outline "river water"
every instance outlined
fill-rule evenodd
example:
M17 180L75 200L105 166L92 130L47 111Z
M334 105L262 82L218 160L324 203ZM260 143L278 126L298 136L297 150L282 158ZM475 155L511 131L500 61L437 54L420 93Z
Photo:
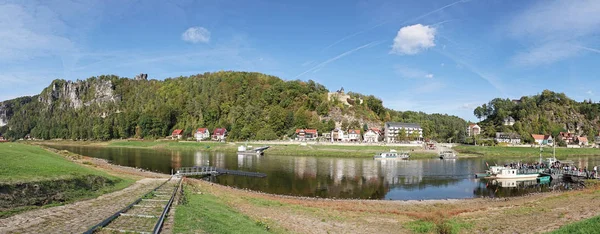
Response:
M374 160L370 158L342 158L287 156L279 156L267 154L263 156L239 156L235 154L184 150L138 149L128 148L105 148L74 146L53 146L53 148L70 151L82 155L106 159L115 164L119 165L142 168L153 171L169 174L176 168L195 166L211 166L227 169L267 173L267 178L260 178L226 175L209 178L214 182L225 185L276 194L315 197L360 199L412 200L473 198L480 197L508 197L555 190L568 190L576 187L576 185L558 181L547 184L539 184L535 181L501 182L475 179L473 175L486 169L486 161L490 164L504 164L515 160L494 161L482 158L466 158L454 160L425 159L415 160ZM600 164L600 159L596 157L568 158L576 162L579 167L592 167Z

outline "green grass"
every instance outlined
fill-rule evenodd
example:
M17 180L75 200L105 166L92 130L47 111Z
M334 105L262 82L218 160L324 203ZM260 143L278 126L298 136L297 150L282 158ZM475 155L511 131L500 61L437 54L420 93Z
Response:
M0 143L0 158L2 162L0 165L0 185L8 189L22 183L32 183L45 188L44 190L53 190L62 197L60 202L55 201L41 206L31 205L17 206L0 210L0 218L2 218L25 211L40 208L56 206L70 203L81 200L93 198L114 191L123 189L134 183L134 179L114 177L104 172L76 164L57 154L45 150L37 146L14 143ZM92 177L98 178L103 176L110 185L89 189L85 186L78 186L82 181L86 181ZM28 197L20 197L26 199L31 199Z
M557 230L556 230L550 233L554 234L589 234L596 233L600 232L600 216L597 216L592 218L585 220L577 222L563 226Z
M489 157L539 157L540 151L539 147L514 147L492 146L479 146L461 145L453 148L461 154L468 154ZM557 158L565 158L573 156L600 156L600 149L592 148L556 148L556 154ZM553 152L553 148L544 148L543 157L552 157Z
M420 220L413 221L405 224L405 228L409 229L414 233L449 233L447 234L461 233L461 231L470 229L472 228L472 224L459 221L455 219L449 219L435 223L430 221Z
M265 222L259 221L255 221L235 210L217 197L206 193L202 194L193 193L192 187L186 185L184 191L187 203L177 206L175 216L174 233L200 233L204 232L209 233L268 233L269 226Z
M37 146L15 143L0 143L0 159L3 163L0 163L0 183L10 183L25 182L58 179L66 179L88 175L96 175L110 177L107 173L83 166L72 162L57 154L45 150Z
M405 225L406 228L410 230L414 233L432 233L435 229L436 231L436 225L432 222L420 220L416 220L418 221L413 221L406 224Z
M379 152L386 152L392 149L400 151L410 151L411 158L429 158L437 156L437 151L422 151L420 147L396 147L372 145L311 145L303 146L298 142L292 142L289 144L272 144L270 149L265 152L267 154L285 156L305 156L328 157L361 157L368 158ZM137 148L159 148L179 150L197 150L217 152L224 152L235 153L238 146L245 144L245 142L232 143L210 142L166 141L110 141L108 144L98 145L98 147L114 147ZM90 145L89 142L69 142L52 142L52 144L79 145ZM250 142L249 145L256 146L262 146L264 143Z

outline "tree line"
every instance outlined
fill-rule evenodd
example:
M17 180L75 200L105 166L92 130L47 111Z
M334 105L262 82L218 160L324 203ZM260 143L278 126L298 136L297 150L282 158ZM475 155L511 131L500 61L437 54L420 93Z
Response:
M324 86L313 81L285 81L279 78L259 73L223 71L161 80L136 80L110 75L95 77L73 83L72 87L76 87L77 98L84 104L78 108L73 107L73 100L64 92L67 82L63 80L56 80L39 95L14 99L0 103L10 115L8 125L0 128L0 134L11 139L18 139L29 135L34 138L43 139L105 140L124 138L159 138L167 136L175 129L184 129L184 135L191 136L197 128L227 128L230 140L270 140L293 136L296 128L313 128L325 133L336 127L336 123L328 117L331 109L339 108L346 114L352 115L357 118L379 122L387 121L412 122L422 124L426 137L442 141L457 141L464 137L465 121L455 116L406 111L402 112L385 108L382 101L376 97L353 93L351 95L354 106L343 105L336 100L328 101L327 96L328 91ZM107 98L99 91L102 83L110 82L113 96ZM342 121L341 126L359 129L366 127L357 121Z

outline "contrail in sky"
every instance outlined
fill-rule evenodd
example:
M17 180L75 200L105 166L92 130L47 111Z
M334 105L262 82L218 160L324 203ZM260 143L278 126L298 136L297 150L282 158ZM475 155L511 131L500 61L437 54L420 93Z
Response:
M322 50L325 50L334 46L337 44L342 42L353 37L364 33L372 30L388 23L392 21L393 20L388 20L374 26L370 28L354 33L342 38L339 40L329 45ZM402 22L401 25L403 25L410 22L418 20L443 10L449 7L451 7L457 4L462 3L468 2L470 0L460 0L444 6L442 7L426 13L415 18Z
M587 47L581 46L575 46L575 47L586 50L593 52L600 53L600 50Z
M327 60L301 73L293 78L294 79L295 79L309 72L320 69L327 65L328 64L348 55L349 55L359 50L381 44L384 41L375 41L371 42L353 49L345 52Z

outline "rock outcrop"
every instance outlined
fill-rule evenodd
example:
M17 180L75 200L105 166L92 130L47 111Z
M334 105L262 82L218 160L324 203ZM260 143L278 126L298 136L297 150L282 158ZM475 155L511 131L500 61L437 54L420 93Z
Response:
M46 88L39 97L39 101L52 108L71 108L78 109L84 106L88 106L95 103L100 104L112 102L114 103L120 100L119 96L114 95L114 86L110 80L101 80L83 81L76 81L76 82L60 80L55 80L50 87Z

